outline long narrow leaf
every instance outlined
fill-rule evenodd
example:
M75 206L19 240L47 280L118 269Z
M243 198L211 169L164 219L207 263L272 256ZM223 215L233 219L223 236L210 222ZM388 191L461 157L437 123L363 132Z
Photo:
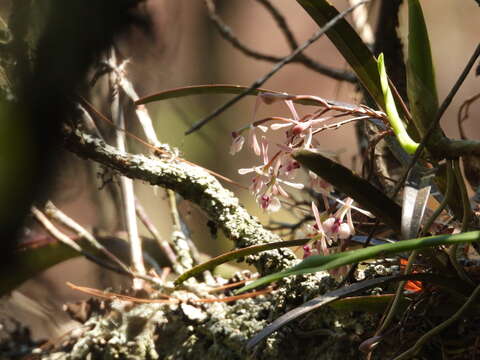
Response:
M245 86L228 84L209 84L205 85L195 85L170 89L143 97L139 99L135 102L136 105L140 105L164 100L173 99L188 96L213 94L233 94L238 95L249 88ZM292 94L287 94L283 92L262 88L258 88L252 90L248 95L255 96L262 93L266 93L282 95L288 95L292 96L292 101L298 104L314 106L324 106L324 103L313 98L294 99ZM340 105L353 110L355 107L346 103L344 103L328 100L324 100L331 105Z
M257 287L263 285L276 281L288 276L312 273L331 269L371 259L414 250L420 250L441 245L447 245L464 243L480 241L480 230L470 232L452 235L442 235L399 241L395 243L374 246L325 256L319 255L314 255L305 259L297 265L284 271L265 276L238 290L237 293L244 292Z
M386 223L393 229L398 232L400 231L401 217L401 207L372 185L367 181L354 174L347 168L315 152L305 150L301 150L293 154L295 159L312 171L333 185L335 188L351 197L356 201L364 208Z
M422 137L425 136L426 132L435 118L438 110L438 100L433 63L428 34L421 6L418 0L408 0L409 16L408 54L407 67L407 91L413 119L416 127Z
M326 34L352 68L363 85L378 105L383 109L385 109L383 96L375 59L371 52L348 22L343 18L330 30ZM296 0L321 28L330 20L338 14L337 9L325 0Z
M312 239L306 238L304 239L298 239L251 246L246 248L237 249L215 257L192 268L180 275L175 281L176 285L180 284L190 278L201 274L207 270L213 270L218 266L230 261L244 257L252 254L256 254L261 252L279 248L287 247L300 246L305 244ZM368 236L356 235L349 240L363 245L367 240ZM385 242L371 237L369 243L373 245L378 244L384 244Z
M258 333L248 341L246 346L249 350L275 331L304 314L319 308L320 307L329 304L346 297L365 290L392 282L396 282L404 280L414 280L427 281L451 290L453 287L457 296L462 296L462 289L455 286L450 279L440 277L435 275L425 274L412 274L405 276L390 276L362 281L349 286L334 290L319 296L305 303L281 316Z
M51 242L44 246L26 248L19 251L15 254L19 266L9 274L2 277L2 281L0 283L0 296L2 296L13 290L24 282L53 266L59 263L80 255L76 251L60 242Z
M286 247L299 246L303 245L311 239L303 239L275 242L267 244L257 245L231 251L211 259L190 269L182 274L175 280L175 284L177 285L192 277L200 274L207 270L211 270L223 263L247 256L252 254L256 254L264 251Z

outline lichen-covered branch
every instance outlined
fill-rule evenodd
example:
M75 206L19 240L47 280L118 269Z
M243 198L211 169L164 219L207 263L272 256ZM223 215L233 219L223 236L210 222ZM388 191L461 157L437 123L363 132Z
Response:
M120 151L100 140L84 133L79 130L71 131L66 131L66 145L68 149L81 157L96 161L107 167L113 169L130 178L144 181L173 190L186 199L198 205L224 232L234 242L237 247L244 247L282 240L278 236L267 230L239 204L239 200L228 190L221 185L219 181L202 168L180 160L173 155L162 158L137 154L131 154ZM295 257L289 249L278 249L247 257L247 262L253 264L260 273L267 273L277 271L293 265Z

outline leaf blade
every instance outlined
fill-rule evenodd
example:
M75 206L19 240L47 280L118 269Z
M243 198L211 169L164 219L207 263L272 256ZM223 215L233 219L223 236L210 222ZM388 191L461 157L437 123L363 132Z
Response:
M413 120L421 136L424 137L431 124L435 119L438 109L438 99L433 61L428 33L422 9L418 0L408 0L409 31L408 38L407 80L407 94L411 109Z
M175 285L178 285L192 277L200 274L207 270L211 270L220 265L226 262L243 257L261 252L285 247L300 246L308 242L311 239L303 239L284 241L252 246L245 248L237 249L223 254L213 258L190 269L179 276L175 281Z
M367 280L353 284L349 286L334 290L314 298L281 316L268 325L248 341L246 346L249 350L275 331L299 317L324 305L333 304L338 300L354 294L374 287L392 282L407 280L422 280L431 282L450 289L456 286L449 279L440 277L436 275L424 274L408 274L410 275L396 276L394 275L385 277ZM457 288L453 291L458 295L462 295L462 289Z
M268 275L256 280L236 291L236 293L241 293L283 278L288 276L305 274L322 271L371 259L415 250L420 250L441 245L449 244L456 244L480 241L480 231L473 231L469 232L452 235L442 235L398 241L398 242L380 245L323 256L321 255L314 255L305 259L295 266L284 271Z
M362 206L386 223L396 231L400 232L401 216L401 207L368 182L352 173L349 169L317 153L306 150L301 150L293 154L294 158L309 169L333 185L334 187L350 196Z

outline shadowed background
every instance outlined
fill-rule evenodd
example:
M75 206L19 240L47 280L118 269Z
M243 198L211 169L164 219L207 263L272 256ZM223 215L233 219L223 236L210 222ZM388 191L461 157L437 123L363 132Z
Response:
M135 31L121 41L119 48L122 55L130 60L126 75L134 82L140 97L170 88L199 84L223 83L248 85L271 69L272 64L247 57L221 38L207 17L203 2L198 0L157 1L149 0L146 5L153 18L154 37L147 37L140 31ZM183 157L247 185L250 177L237 175L238 168L254 166L259 161L245 150L234 158L228 154L232 131L252 121L255 97L246 98L196 133L188 136L183 135L191 124L205 116L230 97L211 95L171 100L149 106L160 140L178 147ZM32 322L35 336L45 338L65 331L67 317L60 312L61 304L85 297L65 287L65 281L98 288L115 287L129 283L102 270L83 259L75 259L59 265L23 285L19 290L39 303L39 310L17 293L1 309ZM428 27L436 70L439 99L443 99L462 70L478 40L475 29L478 21L478 7L474 1L438 0L422 2ZM89 177L96 175L86 171L85 163L72 155L66 154L66 161L55 181L51 198L64 211L87 228L111 229L116 221L112 206L104 192L95 190L99 183L92 187ZM279 56L288 55L289 47L269 14L255 0L218 0L217 5L220 14L242 42L264 53ZM352 103L360 101L361 97L350 84L337 82L297 64L290 64L283 69L264 86L269 89L296 94L309 94ZM231 248L231 244L220 236L215 240L209 235L206 216L188 203L184 202L180 204L184 219L191 227L192 237L201 251L215 255ZM170 216L163 189L159 189L154 197L150 187L137 182L139 198L164 237L169 239L171 230ZM337 153L343 164L350 166L357 149L353 125L347 125L338 130L326 133L319 138L323 149ZM312 35L317 27L296 2L289 0L276 0L272 1L284 15L300 44ZM462 101L480 91L478 78L470 74L441 122L449 136L458 137L456 114ZM307 50L307 54L320 63L339 69L346 69L347 65L325 36ZM259 210L250 194L246 191L228 186L238 195L246 208L265 222L269 218ZM262 105L255 118L276 115L289 115L286 106L280 105ZM478 117L480 105L471 108L471 120L465 124L468 136L478 139L480 125L474 120ZM402 9L400 33L405 40L406 9ZM99 201L110 206L112 212L100 213L96 205ZM338 9L343 9L348 5L343 1L332 1ZM288 219L288 213L274 214L276 219ZM375 27L376 19L372 15L371 24ZM298 107L299 112L308 108Z

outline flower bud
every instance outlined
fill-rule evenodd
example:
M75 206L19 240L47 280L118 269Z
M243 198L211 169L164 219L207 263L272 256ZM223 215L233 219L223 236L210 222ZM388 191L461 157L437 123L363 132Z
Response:
M348 238L352 235L351 232L350 226L345 222L341 223L338 229L338 237L343 240Z

